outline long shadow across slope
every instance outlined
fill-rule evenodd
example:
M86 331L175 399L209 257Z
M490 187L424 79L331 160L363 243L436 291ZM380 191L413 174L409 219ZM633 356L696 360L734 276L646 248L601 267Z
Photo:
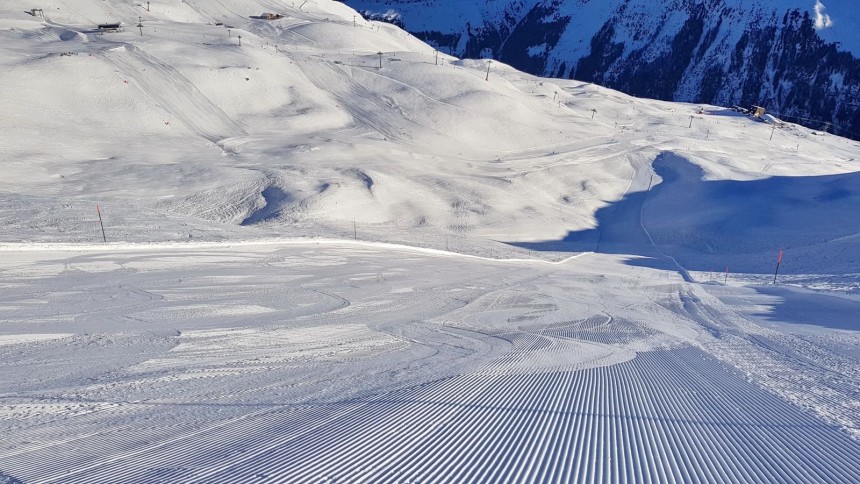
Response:
M860 269L860 256L850 256L860 251L860 172L841 175L786 177L782 176L750 181L707 181L701 168L678 155L666 152L657 157L653 163L653 175L645 170L638 171L628 195L596 212L597 228L571 232L559 240L513 244L536 251L591 252L637 256L629 264L676 270L672 256L687 270L709 271L730 263L735 270L753 273L771 272L779 249L786 249L787 254L806 255L808 260L787 261L796 264L805 263L813 273ZM837 244L827 248L821 246L832 242Z

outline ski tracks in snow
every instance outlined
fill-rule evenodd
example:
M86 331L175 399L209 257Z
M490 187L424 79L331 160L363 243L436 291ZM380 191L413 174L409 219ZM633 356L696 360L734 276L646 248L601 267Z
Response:
M202 329L183 332L180 345L159 357L128 368L123 375L87 385L79 391L104 400L91 400L97 411L44 423L26 422L0 454L2 471L36 482L542 482L860 482L860 444L843 431L760 386L725 361L726 353L676 344L672 348L633 353L636 342L662 338L655 323L645 324L607 312L571 321L563 318L585 306L570 294L590 283L558 289L558 279L545 280L548 271L567 280L573 275L545 263L477 262L454 281L451 266L440 267L441 257L426 263L414 248L392 266L387 257L357 256L360 273L346 263L345 251L369 255L368 246L318 247L290 248L261 257L267 264L219 267L217 275L180 264L182 287L158 287L164 298L222 291L222 296L259 298L258 305L275 302L247 278L269 280L287 268L298 274L311 274L317 262L326 268L317 276L301 276L306 293L293 293L294 306L314 304L290 319L296 327ZM669 311L701 322L708 330L753 333L755 328L707 326L713 317L670 306ZM423 271L425 279L410 280L394 269ZM58 405L69 405L76 394L70 391L55 396ZM155 281L171 281L167 268L146 277ZM160 314L156 306L147 313L154 324ZM391 282L370 275L392 273ZM111 405L111 394L128 399ZM235 249L252 253L253 244ZM588 304L603 305L593 294ZM141 285L140 275L126 274ZM254 312L242 319L255 322ZM125 395L147 395L146 400Z
M355 119L358 123L371 129L391 140L396 140L404 144L409 144L409 138L403 126L404 120L398 117L398 124L389 122L388 117L379 115L393 108L380 97L367 89L337 66L316 58L310 58L305 61L295 63L305 74L308 79L326 79L326 84L320 88L333 94Z
M132 44L122 44L122 49L107 51L104 56L115 65L120 71L134 79L139 87L157 103L166 109L171 116L181 121L183 125L192 132L214 143L218 142L226 138L242 136L246 134L240 123L231 118L201 92L184 76L179 71L160 61ZM144 75L143 70L149 71Z
M111 482L120 472L133 482L159 477L186 482L712 482L858 482L860 446L848 436L744 380L737 372L697 349L689 348L645 353L626 363L584 370L524 375L463 375L376 398L260 411L120 458L110 459L62 481ZM234 454L214 450L214 443L229 436ZM175 457L179 443L184 457L178 466ZM162 463L173 460L173 475Z

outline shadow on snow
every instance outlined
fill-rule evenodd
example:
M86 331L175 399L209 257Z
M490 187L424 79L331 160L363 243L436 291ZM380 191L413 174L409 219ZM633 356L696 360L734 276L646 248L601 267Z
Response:
M758 313L754 315L772 322L818 326L832 329L856 331L860 330L860 301L851 299L784 287L765 286L754 288L758 293L776 298L769 311Z
M650 190L643 187L596 211L597 226L592 229L570 232L562 240L509 243L523 248L539 251L588 252L631 255L628 264L672 270L678 269L668 256L673 257L688 270L711 271L730 266L733 272L766 273L773 271L778 250L787 249L784 264L802 269L807 273L842 273L860 268L860 256L837 261L823 244L840 243L844 252L857 254L860 243L860 172L836 175L793 177L780 176L748 181L719 180L707 181L701 168L678 155L666 152L654 159Z

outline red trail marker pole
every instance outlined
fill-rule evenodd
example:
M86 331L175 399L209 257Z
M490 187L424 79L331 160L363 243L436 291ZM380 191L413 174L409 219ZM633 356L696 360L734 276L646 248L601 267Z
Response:
M97 211L101 228L101 229L103 236L103 241L106 242L106 237L104 228L101 214L99 205L97 203Z
M773 283L775 285L777 281L777 277L779 269L783 256L783 250L781 249L778 256L778 259L774 276Z

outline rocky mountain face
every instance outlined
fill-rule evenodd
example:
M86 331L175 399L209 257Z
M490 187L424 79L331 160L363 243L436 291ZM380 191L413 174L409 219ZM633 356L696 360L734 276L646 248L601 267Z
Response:
M398 22L418 37L444 51L462 57L492 57L527 72L550 77L574 78L614 88L641 97L721 105L762 105L779 117L818 129L828 129L836 134L860 139L860 62L855 45L858 15L847 0L831 0L841 16L830 17L821 1L727 0L488 0L484 2L465 2L458 0L347 0L349 4L366 15Z

